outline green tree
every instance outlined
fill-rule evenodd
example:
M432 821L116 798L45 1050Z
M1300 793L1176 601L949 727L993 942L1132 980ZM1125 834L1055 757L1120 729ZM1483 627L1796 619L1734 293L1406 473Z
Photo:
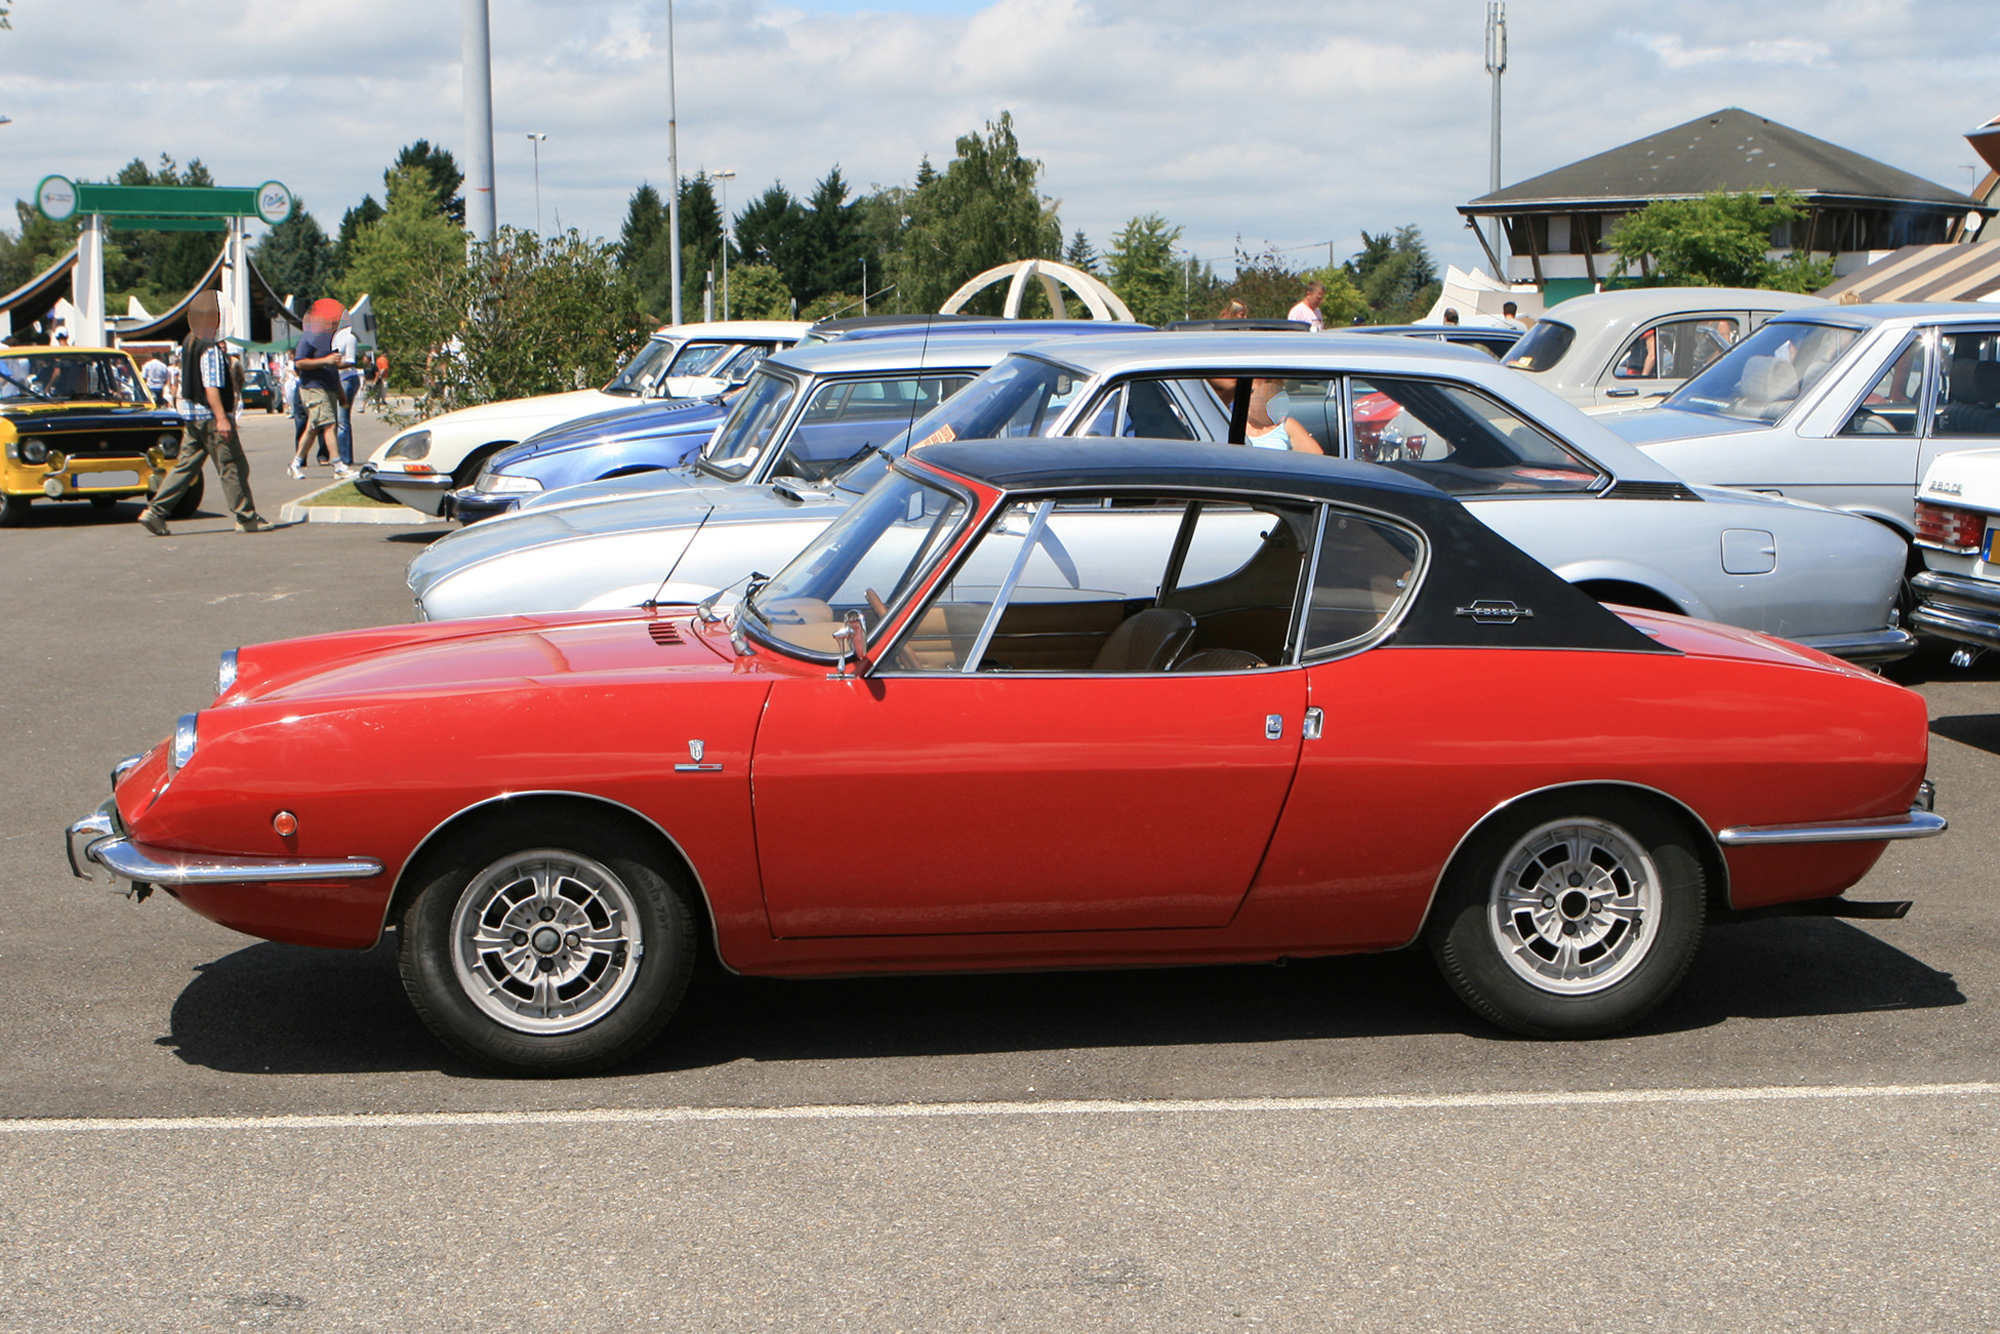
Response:
M733 229L732 265L763 265L772 267L781 275L788 292L803 287L806 256L803 247L806 211L780 182L775 182L737 214ZM734 315L745 308L736 296L736 278L731 274L731 310Z
M1178 226L1170 227L1158 214L1132 218L1114 239L1106 257L1110 285L1139 321L1156 325L1186 317L1187 295L1183 266L1177 263L1172 253L1184 230Z
M682 261L684 319L699 320L702 309L702 295L710 274L715 273L717 280L717 312L720 313L719 266L722 247L721 214L711 177L704 172L682 180L680 188L680 226ZM662 293L670 294L670 277L663 277ZM660 244L664 256L668 243L663 234Z
M793 304L791 294L779 269L766 264L747 264L733 267L729 276L730 292L730 318L740 320L793 318Z
M1063 262L1086 273L1100 274L1100 258L1083 230L1079 228L1074 233L1063 255Z
M463 225L465 216L465 202L460 192L464 178L451 152L441 146L433 146L424 138L402 148L395 161L384 174L385 188L393 174L400 170L415 167L428 172L431 177L438 211L455 223Z
M18 230L0 249L0 292L11 291L25 283L60 258L76 243L81 227L80 218L57 223L49 220L32 203L17 200L15 206Z
M859 290L862 257L867 253L868 241L863 230L859 203L848 200L849 188L837 164L817 184L805 203L799 271L792 284L793 294L804 303L813 302L830 293L844 293Z
M136 296L148 309L158 312L179 302L200 282L214 263L224 244L220 232L164 231L112 224L106 240L118 248L118 258L107 253L105 266L107 306L115 312L127 297ZM120 185L213 188L214 180L204 164L194 158L183 168L164 153L155 167L135 158L116 174L113 182Z
M1797 193L1780 190L1767 198L1755 192L1730 194L1716 190L1697 200L1661 200L1623 218L1606 238L1607 247L1620 256L1613 276L1627 276L1635 267L1649 282L1672 286L1725 286L1810 291L1832 282L1831 264L1795 251L1777 262L1768 258L1778 226L1805 217L1806 211Z
M605 382L647 336L649 326L619 265L617 244L586 240L574 229L548 238L507 226L491 244L471 243L457 260L414 270L396 302L398 336L416 352L404 365L424 368L424 399L419 409L427 415L473 404L576 389ZM392 185L390 210L378 229L397 226L398 202ZM421 216L450 226L431 198ZM372 256L373 233L361 254ZM449 353L424 355L448 347Z
M371 195L365 194L360 203L345 210L335 242L331 261L332 271L336 278L345 271L351 260L356 242L363 231L383 217L385 210Z
M1039 194L1040 162L1022 156L1010 112L1003 112L997 122L987 122L985 135L969 134L956 139L956 155L941 174L932 171L926 158L907 202L907 217L893 269L898 286L897 305L907 311L936 310L950 294L969 279L992 267L1029 257L1058 257L1063 240L1056 202ZM974 304L996 314L1004 297L998 287L987 290Z
M1348 281L1363 295L1372 323L1407 324L1421 317L1434 304L1441 289L1435 265L1418 226L1408 225L1377 235L1362 231L1363 249L1341 267Z
M251 257L260 272L280 296L294 296L298 310L304 310L311 302L328 293L336 276L333 267L335 247L305 206L303 199L295 199L292 215L274 227L254 246Z
M466 266L466 233L440 210L435 183L423 167L404 167L392 171L388 186L388 205L380 218L356 231L346 267L334 287L336 295L350 306L364 294L371 295L381 341L393 364L419 366L444 340L436 337L435 322L413 316L412 305L421 283L429 290Z

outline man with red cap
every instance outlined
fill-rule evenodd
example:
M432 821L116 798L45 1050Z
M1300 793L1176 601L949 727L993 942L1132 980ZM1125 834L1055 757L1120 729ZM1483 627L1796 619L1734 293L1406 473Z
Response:
M225 345L215 336L220 325L218 294L205 290L191 301L188 313L190 334L183 344L180 412L189 427L179 458L140 517L141 526L156 536L170 536L166 517L200 474L204 461L212 457L240 533L262 533L276 527L257 514L248 481L248 464L234 418L237 394Z

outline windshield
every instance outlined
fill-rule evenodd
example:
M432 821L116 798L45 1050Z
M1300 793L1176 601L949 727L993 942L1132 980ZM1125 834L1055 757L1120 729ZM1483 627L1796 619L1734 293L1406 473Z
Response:
M890 475L823 532L793 562L746 601L744 614L748 625L760 634L784 645L816 654L835 655L841 650L832 635L849 612L859 612L871 638L895 606L917 586L929 565L948 549L968 510L964 499L940 486L897 472Z
M731 343L707 343L691 342L684 346L674 359L668 373L670 377L700 376L710 374L712 369L735 345Z
M1544 318L1513 344L1503 363L1518 370L1537 372L1549 370L1557 364L1567 352L1575 339L1575 328L1560 322Z
M791 379L762 370L753 376L700 458L701 468L728 480L740 480L754 468L773 441L798 388Z
M893 456L908 448L905 439L919 445L959 440L1030 437L1046 435L1088 379L1077 372L1033 357L1015 354L973 380L939 408L925 416L887 448ZM889 464L879 454L842 475L838 484L843 489L860 493L877 483Z
M1774 321L1761 328L1663 401L1664 405L1702 414L1755 422L1774 422L1786 414L1802 394L1811 389L1861 335L1854 329L1805 321Z
M143 395L127 358L119 353L61 353L0 357L0 399L33 399L47 401L78 401L131 403L150 402L150 398Z
M922 377L909 376L823 382L813 390L786 441L782 458L775 465L773 475L819 481L839 473L864 453L901 436L915 422L970 382L969 374Z
M668 338L654 338L633 357L604 388L604 393L630 397L646 396L664 378L681 342Z

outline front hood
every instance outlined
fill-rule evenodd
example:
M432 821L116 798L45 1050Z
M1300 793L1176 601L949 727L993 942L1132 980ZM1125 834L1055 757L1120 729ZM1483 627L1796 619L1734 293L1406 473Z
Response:
M1964 450L1945 453L1937 456L1926 473L1918 494L1920 500L1943 506L1975 508L1984 511L2000 511L2000 450Z
M709 492L686 490L586 505L562 506L545 509L523 508L455 531L431 544L410 563L408 585L421 597L426 588L448 575L496 558L582 540L667 529L698 529L711 513L714 498Z
M1628 442L1639 446L1666 441L1711 436L1758 432L1770 429L1771 424L1745 421L1667 407L1659 407L1635 411L1615 413L1596 417L1597 422Z
M587 412L600 409L615 401L596 388L500 401L455 410L427 420L421 426L434 432L459 426L476 427L503 420L514 423L540 419L567 421Z
M707 494L735 488L738 484L724 482L702 473L691 465L669 469L658 469L559 488L532 496L520 506L523 511L536 511L665 493L676 494L691 492Z
M358 696L457 694L485 688L513 688L565 678L625 674L663 669L728 672L736 657L720 627L699 627L683 608L661 611L515 616L349 632L247 647L238 652L239 681L215 707L350 700Z
M594 414L548 427L518 444L498 452L494 457L494 469L525 459L626 441L680 434L711 434L727 409L704 400L669 405L649 404L642 407Z
M146 428L177 429L183 424L178 413L153 407L110 404L35 404L10 401L0 415L13 424L19 434L26 435L41 431L87 431L95 429L115 429L124 430Z

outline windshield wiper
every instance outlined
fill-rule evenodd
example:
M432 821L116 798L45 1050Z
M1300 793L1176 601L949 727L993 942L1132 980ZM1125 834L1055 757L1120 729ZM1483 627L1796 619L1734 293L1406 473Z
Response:
M712 593L697 604L696 615L704 624L712 624L725 619L714 613L714 606L720 599L739 584L747 584L743 600L747 602L771 577L760 572L753 571L741 579ZM660 604L650 603L644 605L655 606Z

